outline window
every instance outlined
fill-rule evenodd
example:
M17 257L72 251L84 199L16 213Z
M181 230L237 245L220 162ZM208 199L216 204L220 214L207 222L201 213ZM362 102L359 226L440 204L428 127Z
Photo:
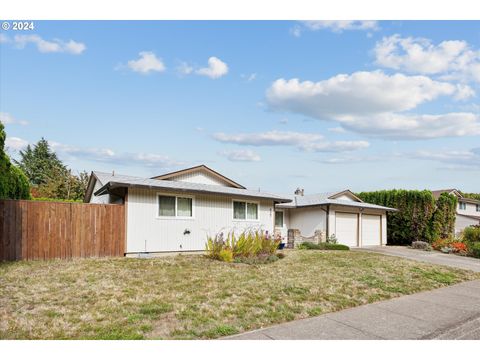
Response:
M175 197L173 196L159 196L159 216L175 216Z
M159 208L158 215L160 217L193 217L193 199L188 197L178 197L174 196L158 195L158 204Z
M184 217L192 217L192 198L186 198L178 197L177 200L177 216Z
M479 212L480 212L480 204L476 204L476 211Z
M236 220L258 220L258 204L256 203L245 202L239 201L234 201L233 204L233 218Z
M283 211L275 211L275 226L278 227L283 227L284 223L283 222Z
M461 210L465 210L466 208L466 203L462 202L459 202L459 209Z

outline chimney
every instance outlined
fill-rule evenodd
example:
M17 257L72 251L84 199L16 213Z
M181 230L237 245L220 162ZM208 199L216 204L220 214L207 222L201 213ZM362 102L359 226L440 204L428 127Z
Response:
M112 170L112 176L115 176L115 172L116 171Z
M294 193L295 195L304 196L304 189L297 188Z

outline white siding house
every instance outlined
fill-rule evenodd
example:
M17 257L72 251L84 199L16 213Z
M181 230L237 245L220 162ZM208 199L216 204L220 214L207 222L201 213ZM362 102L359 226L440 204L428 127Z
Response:
M188 195L192 200L193 213L191 217L159 216L158 195L173 195L179 197L186 197L181 193L136 188L129 190L127 206L127 239L127 253L167 251L187 251L204 250L208 234L212 236L220 232L239 231L246 229L262 229L273 233L273 211L274 205L272 200L260 199L247 199L252 203L258 205L258 220L246 220L234 219L233 208L233 202L235 198L242 202L246 202L245 198L239 196L211 195L202 194L194 195Z
M339 243L354 247L377 246L387 244L387 211L397 211L391 208L365 203L348 190L342 192L306 195L301 194L293 197L291 203L283 203L276 205L277 210L283 209L285 216L285 228L298 230L303 238L310 238L319 233L324 241L329 236L335 235Z
M214 236L222 232L226 235L232 231L238 233L247 229L259 229L274 233L275 204L291 200L277 195L246 189L241 185L202 165L197 167L159 176L149 179L96 172L92 172L84 201L92 203L109 203L123 201L126 207L127 240L126 253L143 253L193 251L204 250L208 236Z
M96 172L91 174L84 201L92 203L124 203L126 208L126 253L131 254L204 250L208 236L214 236L220 233L226 235L232 231L238 233L247 229L267 231L271 234L280 234L286 244L292 229L300 231L303 237L310 237L321 232L325 241L326 236L335 234L339 242L353 247L386 244L386 212L396 210L365 203L348 190L336 193L297 196L293 198L247 189L241 185L205 166L201 165L191 168L150 178L144 178Z
M448 194L456 196L458 200L456 209L455 232L457 234L461 233L466 227L477 225L480 225L480 201L464 197L461 192L455 189L448 189L442 190L431 191L436 199L443 193L448 193Z

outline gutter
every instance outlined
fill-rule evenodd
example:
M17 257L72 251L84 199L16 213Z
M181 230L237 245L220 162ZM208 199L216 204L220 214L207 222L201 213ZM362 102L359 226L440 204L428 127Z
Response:
M291 199L286 199L274 197L264 196L256 196L251 194L247 194L237 193L239 194L212 191L204 190L184 189L178 188L164 187L151 185L141 184L133 184L118 182L114 182L110 181L103 186L94 193L95 196L104 195L109 193L111 189L120 187L133 188L145 188L151 190L164 190L176 192L193 193L210 194L220 194L226 196L233 196L231 197L239 196L256 199L257 198L271 200L276 201L280 203L286 203L291 202ZM239 190L244 190L242 189L236 189Z

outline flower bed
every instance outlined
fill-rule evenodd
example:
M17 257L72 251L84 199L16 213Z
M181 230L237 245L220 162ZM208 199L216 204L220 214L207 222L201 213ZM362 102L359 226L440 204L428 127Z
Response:
M223 233L219 233L214 237L208 237L206 247L207 256L214 259L226 262L242 262L250 264L267 263L275 261L284 256L276 253L281 241L281 237L271 237L268 233L261 230L250 231L246 230L237 236L234 232L230 232L225 239Z

